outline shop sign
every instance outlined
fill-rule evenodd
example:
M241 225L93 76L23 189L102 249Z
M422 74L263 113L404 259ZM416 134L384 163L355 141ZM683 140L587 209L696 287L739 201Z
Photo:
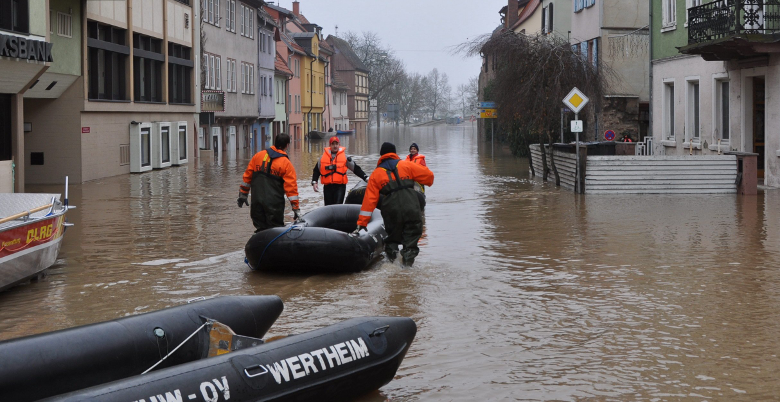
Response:
M0 34L0 56L39 61L44 62L54 62L51 51L54 44L46 42L10 35Z
M225 93L222 91L202 91L201 98L201 112L225 112Z

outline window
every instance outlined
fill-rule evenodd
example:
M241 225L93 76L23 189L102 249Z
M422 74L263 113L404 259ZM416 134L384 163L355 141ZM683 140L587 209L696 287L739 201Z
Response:
M229 63L231 67L231 74L230 76L232 92L236 93L237 91L237 77L236 60L231 60Z
M717 129L716 137L727 143L730 138L730 125L729 106L730 97L728 80L719 80L715 81L716 111L715 117L717 121L715 125Z
M254 22L254 14L253 10L249 7L247 7L242 4L241 7L241 27L240 34L246 37L253 38Z
M595 0L574 0L574 13L579 12L585 8L587 8L591 7L595 4Z
M245 20L244 16L246 7L242 4L240 8L241 10L240 14L241 22L240 34L243 36L245 33Z
M203 21L219 27L220 11L220 0L201 0L201 12Z
M0 29L9 31L13 31L21 33L29 33L29 0L3 0L3 9L0 13Z
M141 167L151 166L151 154L150 150L151 140L151 127L141 127Z
M187 125L178 125L178 142L179 160L182 161L187 159Z
M194 63L191 59L191 48L173 43L169 43L168 56L168 69L169 103L176 104L192 104L192 72L194 67Z
M241 61L242 83L242 88L241 93L246 93L247 91L247 67L245 63Z
M126 30L93 21L88 21L88 76L89 84L88 97L92 100L127 100L126 89L126 61L130 51L126 43Z
M135 33L133 44L134 51L133 64L134 90L134 100L144 102L162 102L162 68L165 58L162 52L162 40Z
M675 29L676 25L676 4L677 0L662 0L662 30L668 30Z
M686 17L686 21L685 23L687 27L688 21L688 9L692 8L693 7L701 6L703 2L702 0L686 0L686 13L685 11Z
M541 30L543 34L547 34L552 33L554 29L553 24L553 10L554 4L550 3L548 6L543 8L542 13L542 28Z
M204 61L206 62L205 75L206 76L205 89L217 90L221 89L221 56L209 54L204 55Z
M664 84L664 107L663 116L665 136L667 140L675 141L675 105L674 82L672 81Z
M57 15L57 35L64 37L72 38L72 17L70 14L66 14L58 12ZM51 23L54 24L53 20Z
M160 132L161 150L161 159L162 163L166 163L170 162L171 157L170 156L170 126L161 126Z
M685 141L689 142L694 141L699 141L701 129L700 122L700 116L699 81L688 81L687 106L686 113L687 117L686 126L686 137Z
M225 21L226 30L235 33L236 31L236 0L225 0L226 6L226 23Z

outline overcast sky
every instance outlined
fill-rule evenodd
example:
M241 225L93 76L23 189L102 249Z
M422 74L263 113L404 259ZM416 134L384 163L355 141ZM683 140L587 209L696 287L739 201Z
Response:
M450 47L490 32L500 23L499 9L508 3L504 0L300 0L300 12L311 22L323 27L324 36L335 34L336 24L340 34L350 31L356 32L373 31L382 39L383 44L393 49L397 57L404 61L407 71L425 74L435 68L447 74L453 89L479 74L480 58L465 58L461 55L451 55ZM292 11L292 0L276 0L277 4Z

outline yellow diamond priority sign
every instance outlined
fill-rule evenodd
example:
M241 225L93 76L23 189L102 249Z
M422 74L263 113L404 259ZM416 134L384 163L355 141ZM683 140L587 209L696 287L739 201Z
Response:
M582 93L578 88L574 87L570 93L564 98L563 103L568 107L575 113L577 113L589 102L589 98Z

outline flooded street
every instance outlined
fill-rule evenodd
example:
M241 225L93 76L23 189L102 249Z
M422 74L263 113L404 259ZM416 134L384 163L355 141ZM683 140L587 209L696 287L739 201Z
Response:
M529 177L527 160L514 158L505 150L480 141L473 126L467 125L381 130L339 138L367 174L374 169L382 141L395 142L401 155L415 141L435 176L435 184L426 191L425 232L414 268L383 262L362 273L347 275L287 276L253 272L243 263L243 247L253 230L248 208L237 209L235 199L251 153L202 158L188 166L109 178L70 187L71 203L79 208L68 212L68 220L76 224L66 232L59 260L45 279L0 293L0 340L40 333L178 305L199 296L273 294L281 296L286 308L268 336L301 333L354 317L372 315L409 316L416 321L419 331L394 381L360 401L547 400L769 400L780 395L780 269L780 190L761 192L757 197L669 195L581 196ZM296 144L289 154L296 168L303 213L322 205L322 193L315 193L310 186L312 168L321 155L324 142ZM62 192L60 186L37 186L28 190ZM349 188L359 180L351 174Z

